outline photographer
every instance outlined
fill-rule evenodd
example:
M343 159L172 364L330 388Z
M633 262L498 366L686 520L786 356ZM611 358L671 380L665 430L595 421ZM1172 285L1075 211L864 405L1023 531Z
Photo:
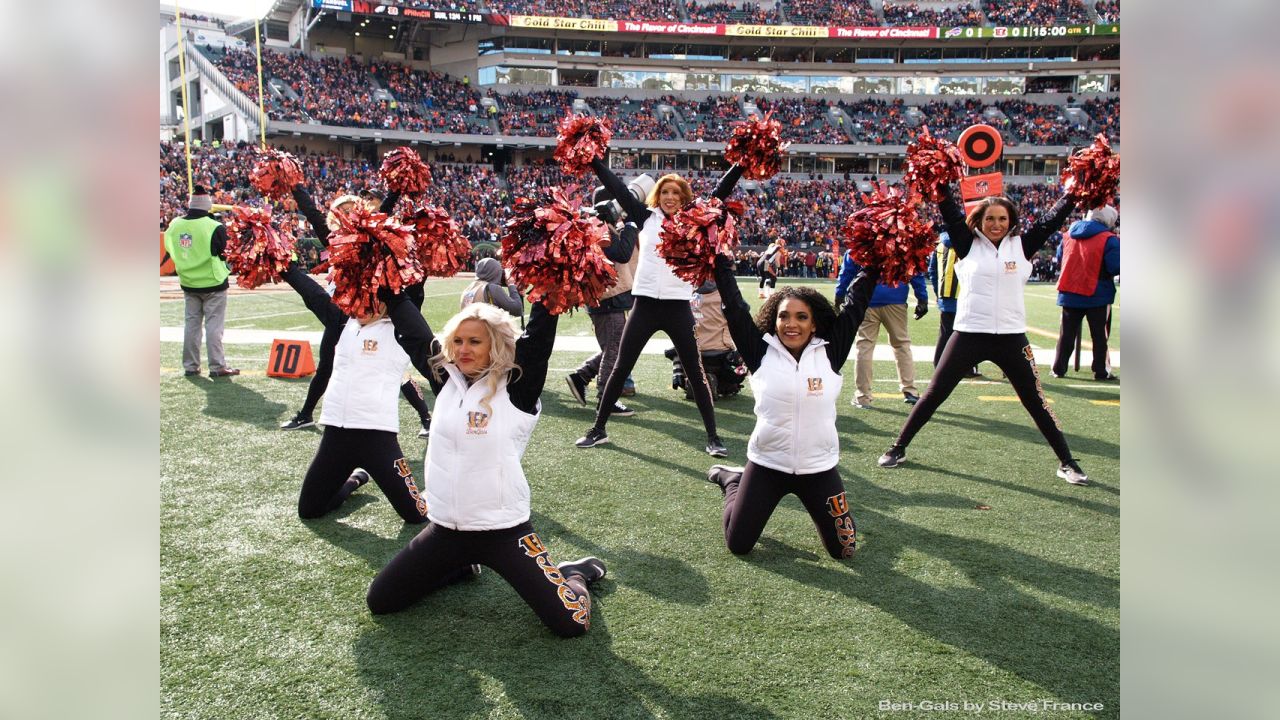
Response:
M639 256L633 252L640 231L634 222L623 223L621 206L604 187L598 187L593 195L595 215L610 229L610 243L604 247L604 254L615 266L618 283L605 292L599 305L587 309L601 351L586 360L582 366L565 377L572 395L579 403L586 404L586 388L594 378L597 383L597 407L617 361L622 334L627 315L633 304L631 290ZM627 189L638 200L646 196L655 183L649 175L643 174L628 184ZM634 414L634 410L615 400L612 415L629 416Z
M460 308L464 308L476 301L494 305L523 320L523 300L517 288L507 284L501 263L492 257L479 260L476 264L476 279L461 294Z

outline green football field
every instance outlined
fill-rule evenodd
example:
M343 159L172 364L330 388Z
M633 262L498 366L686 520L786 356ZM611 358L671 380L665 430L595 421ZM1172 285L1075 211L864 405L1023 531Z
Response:
M994 366L984 365L987 378L963 383L912 444L907 466L885 471L874 464L906 418L891 362L876 362L875 409L853 409L853 366L848 363L840 405L841 470L859 531L859 553L849 562L830 560L797 499L784 499L751 555L734 557L723 546L720 491L704 480L710 463L695 406L670 388L670 363L658 355L643 355L636 369L635 416L610 421L611 444L583 451L571 444L591 425L592 411L572 400L563 378L587 353L556 352L552 358L541 418L523 461L533 492L533 523L557 561L595 554L608 563L609 577L595 587L592 629L585 637L562 641L546 630L510 587L492 572L434 594L404 613L374 618L364 606L369 581L419 528L404 525L372 483L334 514L304 523L296 515L297 493L321 433L277 430L301 405L308 381L265 378L267 345L228 344L228 360L246 373L232 380L182 376L180 343L161 343L161 707L169 718L904 718L962 714L966 702L1003 717L1119 717L1119 384L1092 383L1088 367L1057 381L1041 366L1044 388L1092 485L1076 488L1055 477L1056 459ZM293 292L257 291L230 297L227 329L320 330ZM717 418L733 464L742 464L754 419L749 390L717 404ZM1051 286L1032 285L1025 292L1033 345L1052 348L1059 318ZM465 280L430 280L425 316L437 328L452 314ZM424 448L411 407L401 402L401 444L420 481ZM910 326L916 344L933 346L937 327L936 307ZM591 335L589 319L581 313L561 320L561 335ZM161 301L162 326L182 326L182 300ZM921 390L933 369L916 363ZM1111 348L1120 349L1117 319Z

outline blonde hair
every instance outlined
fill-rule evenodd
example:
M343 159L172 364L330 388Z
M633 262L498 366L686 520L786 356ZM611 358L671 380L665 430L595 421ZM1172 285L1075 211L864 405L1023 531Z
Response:
M447 321L438 337L441 346L439 352L430 359L430 365L439 380L445 379L443 366L457 361L452 343L460 325L467 320L477 320L484 324L490 340L490 364L475 378L474 382L487 381L488 391L481 400L481 405L492 415L492 409L489 402L496 393L500 382L513 370L520 372L520 368L515 362L515 345L518 335L513 317L503 310L487 303L474 303L464 308Z
M342 211L343 206L352 203L364 203L358 196L350 194L345 194L335 199L330 203L329 210L326 217L326 224L330 231L336 231L340 228L336 213Z
M670 183L675 183L679 189L682 197L681 204L685 205L692 201L694 195L690 184L682 177L678 174L673 173L662 176L650 191L646 199L646 203L648 207L657 207L660 193L664 185Z

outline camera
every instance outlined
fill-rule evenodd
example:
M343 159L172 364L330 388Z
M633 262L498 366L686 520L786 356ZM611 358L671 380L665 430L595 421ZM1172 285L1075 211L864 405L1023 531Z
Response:
M623 213L622 207L604 186L597 186L592 195L593 210L597 217L609 225L615 225L622 219ZM656 183L650 175L642 174L628 183L627 190L638 200L643 202Z

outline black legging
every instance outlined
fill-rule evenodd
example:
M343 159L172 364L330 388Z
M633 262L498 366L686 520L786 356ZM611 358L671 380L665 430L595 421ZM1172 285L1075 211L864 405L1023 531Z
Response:
M777 275L767 270L763 270L760 277L759 287L762 291L767 283L771 289L776 289Z
M647 341L658 331L664 331L674 344L689 381L708 437L717 436L714 407L703 368L694 332L695 323L688 300L663 300L642 296L634 296L634 305L623 329L617 362L605 388L598 407L595 427L604 430L614 406L619 398L627 377L632 371Z
M363 468L378 486L404 521L417 524L427 522L428 505L415 483L411 469L403 454L394 432L329 426L325 428L318 450L304 478L298 502L299 516L304 519L314 519L336 510L360 484L349 476L357 468Z
M378 573L367 592L367 603L373 615L400 611L453 581L472 564L482 564L493 569L513 587L549 629L563 638L583 635L590 627L591 597L583 578L576 574L565 576L558 569L528 520L514 527L487 531L461 531L430 523Z
M921 398L912 409L895 444L905 449L919 430L925 425L967 372L980 362L991 361L1003 370L1022 403L1032 417L1040 431L1063 463L1073 459L1059 423L1043 393L1035 363L1033 350L1025 334L992 334L955 331L951 336L930 382Z
M325 327L321 339L319 356L315 372L309 384L306 398L299 413L309 418L313 416L315 409L325 392L332 373L337 343L346 324L336 324Z
M751 551L780 500L787 494L795 494L807 510L829 555L837 560L852 557L856 546L856 526L849 510L844 487L836 467L818 473L801 475L787 473L749 462L741 474L721 472L721 482L725 492L723 523L726 545L733 554L743 555Z

